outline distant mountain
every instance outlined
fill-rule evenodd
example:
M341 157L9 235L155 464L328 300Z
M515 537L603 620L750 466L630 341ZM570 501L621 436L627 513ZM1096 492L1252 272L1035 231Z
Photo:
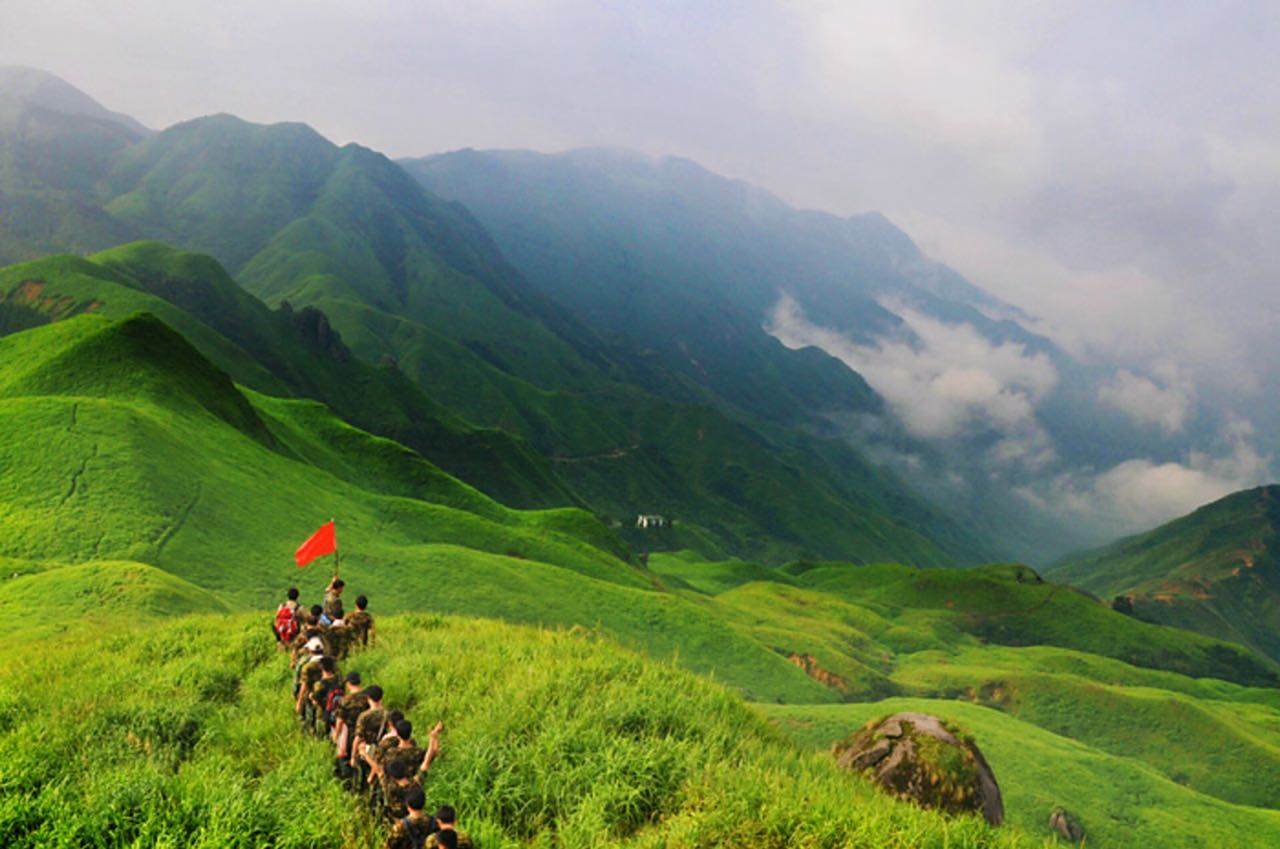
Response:
M1280 486L1272 485L1235 493L1161 527L1096 550L1070 556L1051 568L1053 577L1115 600L1115 604L1146 620L1186 628L1253 647L1280 660Z
M444 421L439 412L418 418L385 397L386 381L402 376L460 419L526 439L580 499L645 547L694 546L709 554L731 552L775 560L798 556L900 559L927 565L953 565L983 560L988 550L980 535L923 501L852 448L763 413L785 409L790 398L823 399L828 409L849 415L877 408L878 400L854 372L817 350L794 352L752 329L761 356L752 361L753 385L730 402L708 381L671 367L666 340L652 340L656 355L602 337L516 271L483 227L462 205L435 197L386 157L352 144L339 149L302 124L256 125L223 115L188 121L147 137L124 137L59 196L110 227L97 231L72 225L62 206L30 210L41 240L14 240L17 259L45 252L97 250L111 245L110 235L156 238L213 255L243 286L289 317L265 318L226 294L226 275L207 274L149 291L180 306L243 352L243 380L268 374L294 394L323 399L351 421L403 440L503 499L519 504L561 503L562 491L550 483L541 501L511 483L533 478L499 460L499 479L490 482L479 458L458 466L458 443L428 445L418 419ZM267 341L289 323L319 337L331 326L356 359L390 368L375 415L324 376L309 373ZM661 538L630 529L638 513L660 513L677 521ZM63 113L70 139L101 129L92 117ZM20 169L36 195L52 196L56 184L28 168ZM33 318L23 304L10 303L5 318L16 330ZM55 149L50 154L52 173L76 164ZM122 268L143 290L151 273ZM240 317L252 317L253 339L239 334ZM0 138L0 149L16 149L13 139Z
M467 205L533 287L553 299L606 340L709 390L721 408L767 422L813 429L893 460L917 487L1002 541L1011 553L1037 562L1098 539L1096 529L1064 520L1042 507L1055 475L1106 469L1133 457L1179 462L1196 438L1211 439L1214 425L1189 415L1184 433L1155 432L1099 400L1099 387L1115 376L1112 366L1081 363L1031 328L1029 317L924 254L907 234L877 212L847 217L795 208L763 189L721 176L685 159L592 148L547 155L524 150L466 150L400 161L431 192ZM831 378L818 350L808 348L812 363L781 357L773 333L795 345L817 345L850 361L890 403L858 398L855 388ZM777 322L779 304L792 304L804 327L800 332Z
M52 252L97 250L135 237L135 229L101 209L95 187L118 153L146 136L148 131L134 120L110 111L55 76L29 68L0 68L0 263L29 259Z
M80 90L47 71L21 66L0 67L0 121L7 122L20 120L35 113L57 114L66 117L80 117L119 126L135 139L148 135L151 131L132 117L107 109Z

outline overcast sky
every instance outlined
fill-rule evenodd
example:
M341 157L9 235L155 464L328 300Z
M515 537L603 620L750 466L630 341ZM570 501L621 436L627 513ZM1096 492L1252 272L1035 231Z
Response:
M400 157L468 146L550 149L606 144L691 157L718 171L763 185L794 203L842 214L880 209L909 231L927 251L1045 320L1044 329L1082 356L1105 355L1245 394L1261 384L1279 347L1272 325L1280 305L1280 238L1280 6L1273 2L782 2L438 2L427 0L0 0L0 63L30 64L60 74L108 105L155 127L221 110L259 121L303 120L338 142L355 140Z

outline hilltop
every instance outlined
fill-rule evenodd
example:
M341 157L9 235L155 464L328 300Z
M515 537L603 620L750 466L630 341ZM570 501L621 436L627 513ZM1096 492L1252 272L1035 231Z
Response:
M1106 547L1068 557L1051 568L1052 576L1111 599L1119 597L1117 604L1142 619L1175 625L1252 646L1276 659L1280 656L1280 486L1271 485L1235 493L1153 530L1118 541Z

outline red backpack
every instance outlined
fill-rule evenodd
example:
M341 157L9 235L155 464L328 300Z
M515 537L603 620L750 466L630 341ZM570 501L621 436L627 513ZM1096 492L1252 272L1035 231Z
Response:
M286 604L281 604L275 615L274 626L275 632L281 641L287 643L292 641L297 634L299 629L298 622L294 615L293 610Z

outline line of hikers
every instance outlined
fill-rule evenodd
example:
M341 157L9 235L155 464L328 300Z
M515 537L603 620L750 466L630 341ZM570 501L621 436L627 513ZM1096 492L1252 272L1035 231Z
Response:
M434 814L428 814L422 782L439 752L443 724L439 722L430 730L426 749L415 743L412 724L401 711L385 707L382 687L363 684L359 672L340 673L338 661L346 659L354 648L368 646L374 637L374 624L365 595L356 598L356 611L345 615L342 596L346 584L336 576L326 588L322 604L303 609L297 588L290 588L273 621L273 633L282 650L289 651L294 672L293 706L304 731L331 740L335 748L335 774L351 792L367 792L371 813L390 824L386 849L470 849L471 841L456 829L456 813L450 805L441 805Z

